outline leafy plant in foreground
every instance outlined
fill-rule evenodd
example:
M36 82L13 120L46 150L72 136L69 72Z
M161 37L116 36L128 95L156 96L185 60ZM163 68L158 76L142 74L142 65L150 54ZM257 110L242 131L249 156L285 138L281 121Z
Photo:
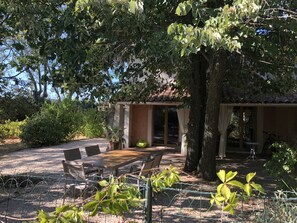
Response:
M151 178L151 183L154 192L159 192L163 189L167 187L171 187L172 185L180 180L179 173L176 169L175 167L171 166L170 167L157 174L152 175Z
M256 174L257 173L250 173L246 175L246 183L244 184L239 181L233 179L237 176L237 172L230 171L226 174L225 170L220 170L217 174L218 177L222 183L218 185L217 190L217 192L214 196L212 193L210 202L212 206L215 202L215 204L222 207L222 211L227 211L231 214L233 215L234 214L234 210L238 204L239 196L236 191L232 191L233 186L234 187L240 189L241 195L246 202L248 201L251 196L253 196L253 189L263 194L265 193L263 187L259 184L257 184L253 181L252 180Z
M91 217L97 215L99 211L109 214L120 216L130 212L132 208L138 207L143 204L144 200L141 196L140 190L137 186L126 183L126 176L124 175L118 178L110 177L109 181L103 180L98 183L103 188L87 200L89 201L82 206L76 205L71 206L67 205L57 207L55 211L50 213L40 210L38 214L38 222L43 223L49 223L53 222L58 223L65 223L63 222L71 223L80 222L82 223L86 222L87 211ZM166 169L159 173L155 174L151 177L151 180L154 191L161 191L163 187L168 187L179 181L179 174L174 167L171 166L170 168Z

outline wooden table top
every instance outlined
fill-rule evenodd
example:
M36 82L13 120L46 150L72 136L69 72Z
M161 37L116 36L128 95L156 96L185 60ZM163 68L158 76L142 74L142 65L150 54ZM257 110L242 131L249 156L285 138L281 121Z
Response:
M149 148L131 148L120 150L116 150L108 151L104 153L100 153L100 154L83 158L82 161L84 163L90 164L97 167L111 170L115 170L126 165L134 162L137 161L149 158L151 155L166 152L172 151L173 150L168 147L153 147Z

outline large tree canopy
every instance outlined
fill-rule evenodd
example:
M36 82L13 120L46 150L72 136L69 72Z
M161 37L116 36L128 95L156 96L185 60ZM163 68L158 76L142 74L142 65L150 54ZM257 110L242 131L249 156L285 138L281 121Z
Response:
M231 1L215 0L211 1L200 0L196 1L185 1L179 4L176 13L181 16L189 17L193 20L189 23L175 23L169 26L168 30L169 34L173 34L175 40L179 45L181 49L181 55L201 54L209 64L208 75L207 98L205 110L204 129L199 130L205 133L201 136L200 143L194 150L198 149L198 154L200 161L199 166L196 160L191 160L191 155L193 148L189 148L188 158L185 169L192 171L197 164L201 175L207 179L214 179L216 170L214 164L215 162L219 107L222 93L223 81L226 77L228 64L232 63L232 55L239 54L241 59L242 68L248 68L246 71L240 70L239 74L244 74L247 78L237 78L238 82L233 82L234 87L245 86L266 86L262 92L257 89L257 93L263 93L268 90L267 86L273 86L276 81L279 85L273 90L286 91L295 87L295 76L294 72L295 68L296 49L293 45L296 40L296 27L291 25L296 22L296 5L289 2L250 0L239 0ZM271 69L267 69L267 64L275 64L277 68ZM255 94L254 87L243 89ZM282 85L278 83L288 80ZM232 83L229 77L229 84Z
M219 107L224 83L228 86L248 93L252 92L260 94L288 92L295 88L294 76L296 57L296 3L292 1L266 0L198 0L194 1L158 0L80 0L76 1L44 0L1 0L0 8L2 28L5 32L1 33L0 40L1 47L7 44L19 54L11 64L21 71L25 68L32 71L43 71L44 80L65 92L83 97L95 97L100 100L116 100L119 95L129 97L130 100L144 101L150 93L160 87L159 82L162 72L175 77L177 87L182 91L186 91L191 95L187 103L191 107L188 138L188 151L185 170L189 172L198 171L204 179L214 180L216 170L215 163Z

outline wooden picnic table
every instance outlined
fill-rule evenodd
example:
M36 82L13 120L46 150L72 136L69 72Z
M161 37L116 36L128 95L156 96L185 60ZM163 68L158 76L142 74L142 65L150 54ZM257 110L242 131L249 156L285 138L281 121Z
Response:
M118 168L122 167L137 161L146 159L150 158L151 155L172 151L173 150L168 147L153 147L149 148L131 148L120 150L113 150L102 153L96 155L83 158L82 161L84 163L96 167L108 170L115 171L117 176L117 172Z

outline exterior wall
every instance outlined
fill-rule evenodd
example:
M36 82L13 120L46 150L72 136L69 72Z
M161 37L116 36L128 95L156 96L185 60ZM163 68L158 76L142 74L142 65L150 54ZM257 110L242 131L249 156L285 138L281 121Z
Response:
M127 105L123 106L123 133L124 133L123 137L125 141L124 146L125 148L130 146L130 142L131 138L130 139L131 127L131 111L131 107L130 105Z
M149 106L143 105L132 105L131 108L132 112L131 133L131 138L130 145L134 147L139 139L143 139L148 140L147 138L148 134L148 116Z
M280 140L286 141L292 143L296 142L297 138L297 108L295 107L268 107L264 108L264 120L263 131L264 131L275 134L280 137Z

